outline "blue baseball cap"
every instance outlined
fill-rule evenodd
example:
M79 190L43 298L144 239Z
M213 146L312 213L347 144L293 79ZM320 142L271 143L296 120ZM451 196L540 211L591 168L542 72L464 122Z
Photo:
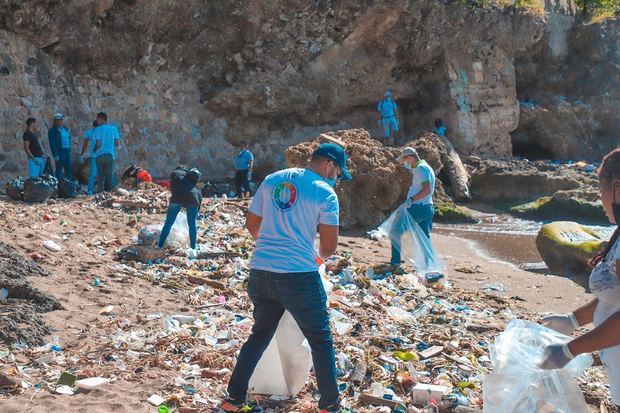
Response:
M326 143L320 145L313 153L312 157L319 156L326 158L335 162L342 170L342 174L339 178L343 180L352 180L351 174L347 171L347 157L345 151L343 147L339 145L331 143Z

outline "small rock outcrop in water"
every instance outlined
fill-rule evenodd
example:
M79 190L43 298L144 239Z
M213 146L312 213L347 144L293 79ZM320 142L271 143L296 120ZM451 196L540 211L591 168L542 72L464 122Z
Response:
M47 274L34 262L20 255L18 251L9 245L0 242L0 289L4 288L8 289L8 298L0 301L0 341L9 344L17 342L23 342L31 346L45 344L47 334L52 333L52 329L44 323L40 313L61 309L61 305L54 297L44 293L29 283L26 278L32 276L46 276Z
M542 226L536 239L536 245L539 252L544 261L551 272L558 275L572 276L579 275L586 275L590 273L591 268L588 264L589 259L593 257L603 246L605 242L597 232L589 228L574 222L564 221L556 221Z
M559 219L575 220L581 223L604 225L609 225L609 220L605 213L603 206L596 192L588 198L587 193L583 190L572 190L570 191L559 191L549 197L543 197L529 203L517 206L511 208L511 213L517 216L529 219L545 221Z

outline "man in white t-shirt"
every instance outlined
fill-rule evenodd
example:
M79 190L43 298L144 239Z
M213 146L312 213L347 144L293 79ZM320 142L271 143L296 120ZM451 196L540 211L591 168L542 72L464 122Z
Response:
M407 210L413 219L420 227L426 236L430 238L430 234L434 214L433 197L436 177L433 169L425 160L421 159L416 150L410 147L404 147L397 160L402 163L405 168L413 172L411 185L408 191L406 200L407 206ZM401 257L399 249L392 243L392 254L390 263L398 267L401 263Z
M345 412L340 406L333 343L326 304L327 299L318 270L317 260L329 258L336 250L338 241L339 217L339 202L333 187L337 179L350 180L351 176L346 168L347 159L343 148L335 144L322 144L313 154L311 162L306 169L296 168L286 169L269 175L258 189L250 206L246 226L256 241L256 247L250 263L250 277L248 285L248 294L254 305L254 325L250 336L242 348L228 386L229 397L222 402L218 412L225 413L246 411L251 412L261 412L261 408L245 406L248 383L263 353L269 344L277 328L284 311L288 310L296 321L311 347L314 368L320 394L319 409L326 412ZM320 237L318 252L314 247L318 227Z

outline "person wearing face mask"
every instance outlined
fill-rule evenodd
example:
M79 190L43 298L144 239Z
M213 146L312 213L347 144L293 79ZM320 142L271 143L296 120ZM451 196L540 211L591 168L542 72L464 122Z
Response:
M321 144L314 152L309 164L305 169L293 168L282 170L267 176L256 192L250 207L245 226L256 241L256 246L250 264L250 276L247 290L254 307L254 324L251 335L241 349L233 372L228 385L228 396L219 407L219 413L263 411L259 406L249 406L245 405L249 381L261 357L272 339L285 310L290 312L310 345L320 398L318 408L325 412L347 412L340 405L333 342L326 303L327 298L317 269L315 243L317 228L320 236L318 255L320 259L327 259L336 251L339 231L339 202L333 187L337 179L350 180L351 176L347 170L347 158L343 148L335 144Z
M420 227L425 235L430 238L434 213L433 198L436 177L433 169L425 160L421 159L416 150L411 147L405 147L397 159L407 170L412 171L412 182L407 194L406 203L407 210L411 217ZM390 263L395 266L400 266L401 262L401 257L399 249L393 244Z
M562 315L553 315L543 318L543 324L550 328L567 335L571 334L579 327L591 323L595 326L591 331L562 345L552 345L546 348L540 368L547 369L560 369L570 362L577 355L600 350L600 357L608 374L612 401L616 406L620 406L620 239L620 226L615 231L606 247L589 262L593 267L589 282L590 289L594 295L595 299L571 313ZM605 211L611 223L616 225L620 224L620 148L616 148L604 158L599 169L599 191Z

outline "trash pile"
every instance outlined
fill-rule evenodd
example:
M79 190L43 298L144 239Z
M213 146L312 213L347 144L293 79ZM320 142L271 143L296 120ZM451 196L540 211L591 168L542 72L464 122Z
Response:
M167 209L170 193L168 189L152 182L139 182L136 190L128 190L124 188L118 188L112 193L101 193L96 195L96 200L99 205L114 208L122 208L126 210L142 210L147 213L165 213Z
M246 292L249 258L255 243L242 227L248 207L247 200L204 199L199 220L199 252L195 259L188 258L184 248L172 249L150 259L134 260L126 256L110 264L113 281L129 286L139 278L152 283L152 296L158 296L158 289L168 289L179 299L172 310L144 310L140 305L124 316L114 304L102 307L89 329L97 331L97 340L70 346L52 338L47 343L0 345L0 390L3 375L16 383L9 392L17 393L35 389L68 397L88 389L103 388L117 382L143 383L155 378L164 384L143 400L154 411L200 412L216 406L223 395L240 347L252 328L252 306ZM397 271L385 264L366 265L358 263L349 251L341 250L338 255L326 261L322 270L325 284L330 285L329 308L335 344L339 383L344 403L360 412L480 412L483 406L482 384L492 368L489 349L496 337L518 315L515 301L479 291L468 291L445 287L444 283L431 282L414 271ZM315 411L317 396L316 383L310 373L310 378L296 398L253 395L274 412ZM143 210L152 211L166 191L148 188L126 194L113 194L116 200L143 199L149 205ZM104 291L107 281L94 277L89 288ZM254 377L253 388L265 388L264 379ZM122 251L124 247L111 240L106 246ZM601 377L589 376L590 382L603 386ZM141 226L133 225L137 242ZM596 388L593 393L600 394L606 389ZM86 337L86 329L75 334ZM146 240L153 236L150 232L143 235ZM154 250L146 245L133 246Z
M52 331L43 321L39 314L63 308L55 298L44 293L29 283L26 277L39 277L48 275L36 263L21 256L17 250L0 241L0 341L14 346L18 348L26 348L30 345L37 345L45 339Z

